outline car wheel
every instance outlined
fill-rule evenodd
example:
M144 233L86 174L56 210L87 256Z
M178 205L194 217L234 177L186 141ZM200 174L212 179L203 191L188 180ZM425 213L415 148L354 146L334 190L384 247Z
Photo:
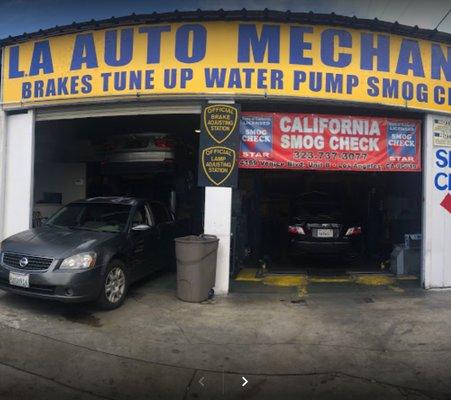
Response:
M128 287L128 280L124 264L118 260L113 260L107 268L98 302L100 307L106 310L111 310L121 306L125 299Z

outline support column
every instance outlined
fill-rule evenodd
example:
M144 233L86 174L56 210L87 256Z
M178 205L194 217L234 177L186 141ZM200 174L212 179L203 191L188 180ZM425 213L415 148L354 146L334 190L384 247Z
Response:
M1 227L0 236L4 238L19 232L30 228L32 223L32 216L34 165L34 111L31 110L26 113L6 115L6 129L3 131L4 135L3 141L4 147L2 154L3 158L3 169L2 174L3 178L0 182L3 195L2 214L2 219L3 223Z
M434 119L445 120L451 122L451 118L438 115L427 115L426 119L423 152L424 163L423 182L423 243L422 266L422 281L425 288L442 288L451 287L451 257L449 252L451 233L451 147L434 146L433 140L434 134L433 129Z
M0 107L0 240L4 239L3 238L4 224L4 211L5 189L5 183L6 147L6 113Z
M205 201L204 224L204 233L215 235L219 238L219 243L216 274L215 294L227 294L229 290L230 258L231 224L232 198L232 189L228 187L205 187Z

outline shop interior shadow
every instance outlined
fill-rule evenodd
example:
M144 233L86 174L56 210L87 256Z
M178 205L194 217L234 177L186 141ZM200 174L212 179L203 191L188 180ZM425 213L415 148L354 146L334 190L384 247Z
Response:
M272 273L296 273L314 275L341 275L355 272L366 273L387 271L391 253L397 243L404 243L404 234L421 233L421 173L331 172L307 171L263 171L241 170L239 188L234 194L232 228L234 240L233 249L233 272L237 273L241 267L263 268ZM343 253L324 252L321 248L312 253L290 255L290 225L301 221L300 215L305 212L305 199L310 197L328 198L321 211L312 211L314 219L318 219L319 212L334 216L338 209L344 209L348 217L361 229L359 246L351 252ZM337 217L337 223L344 223Z

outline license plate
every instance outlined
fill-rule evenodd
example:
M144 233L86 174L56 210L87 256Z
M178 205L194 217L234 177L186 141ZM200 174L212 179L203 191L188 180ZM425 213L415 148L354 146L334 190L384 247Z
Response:
M29 275L27 274L22 274L11 272L10 271L9 277L9 281L10 285L18 286L20 287L29 288Z
M333 236L333 230L331 229L318 229L317 232L317 237L324 238L332 238Z

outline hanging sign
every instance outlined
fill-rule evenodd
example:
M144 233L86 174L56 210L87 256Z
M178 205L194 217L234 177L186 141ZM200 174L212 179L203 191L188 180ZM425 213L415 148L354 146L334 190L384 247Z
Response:
M238 156L239 142L240 110L239 105L219 104L212 104L203 106L201 120L201 131L199 145L199 153L198 186L215 186L236 187L237 183Z
M444 119L434 118L433 123L433 145L439 147L451 147L451 119Z
M433 163L434 175L434 183L435 189L439 191L445 193L440 205L451 214L451 149L440 148L435 151L435 159Z
M29 107L47 103L60 102L71 103L88 100L110 98L142 99L148 97L175 96L200 97L220 94L234 98L251 96L267 99L288 98L374 104L406 109L435 110L444 113L451 113L451 77L449 44L373 31L373 25L364 31L338 26L250 21L206 21L164 22L163 16L161 24L140 24L128 26L108 26L87 30L70 29L68 33L45 36L41 35L2 48L1 75L3 105L12 108Z
M416 120L388 118L310 114L252 113L243 113L240 128L240 154L239 167L251 169L333 170L354 171L421 171L420 151L421 123Z

